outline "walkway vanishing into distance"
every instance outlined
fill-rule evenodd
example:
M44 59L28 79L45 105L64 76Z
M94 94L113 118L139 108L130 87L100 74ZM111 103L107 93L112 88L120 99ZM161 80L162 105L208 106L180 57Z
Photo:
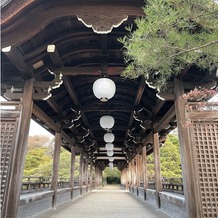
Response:
M57 208L57 209L39 216L38 218L159 218L165 218L170 217L150 207L146 203L141 200L137 198L126 190L121 190L119 185L107 185L98 190L94 190L90 193L79 197L72 202L61 206Z

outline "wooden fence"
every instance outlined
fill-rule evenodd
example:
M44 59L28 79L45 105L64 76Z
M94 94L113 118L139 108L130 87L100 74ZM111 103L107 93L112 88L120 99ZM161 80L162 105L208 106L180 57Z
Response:
M184 194L183 183L183 179L181 178L164 178L162 181L162 187L163 191L176 192L174 193ZM151 189L155 189L155 180L153 179L149 179L148 182L148 188Z

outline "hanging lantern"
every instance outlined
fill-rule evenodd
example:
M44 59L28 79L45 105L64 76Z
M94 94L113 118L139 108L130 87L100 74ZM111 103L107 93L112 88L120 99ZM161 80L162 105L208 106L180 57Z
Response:
M99 99L101 100L99 101L105 102L112 98L114 96L116 89L115 83L110 79L108 78L101 78L97 80L96 80L93 85L93 92L95 96Z
M114 158L113 157L109 157L109 161L112 162L114 161Z
M114 146L112 143L107 143L105 146L106 150L113 150Z
M115 137L113 133L108 133L104 134L104 141L107 143L112 143L114 141Z
M109 166L112 167L113 167L113 163L111 162L109 162Z
M106 116L102 116L100 119L100 126L105 129L111 129L114 125L115 122L113 117L108 115L104 115Z
M109 156L113 156L114 152L111 150L107 150L107 155Z
M110 170L113 170L113 162L110 162L109 164Z

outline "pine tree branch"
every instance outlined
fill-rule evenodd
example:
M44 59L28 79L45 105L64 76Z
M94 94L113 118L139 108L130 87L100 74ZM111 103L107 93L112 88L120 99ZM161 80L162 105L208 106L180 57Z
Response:
M218 40L214 40L216 41L212 41L201 46L196 47L189 49L179 52L176 54L172 56L169 57L171 58L182 54L187 53L191 51L200 50L198 49L204 48L213 44L214 44L218 43Z

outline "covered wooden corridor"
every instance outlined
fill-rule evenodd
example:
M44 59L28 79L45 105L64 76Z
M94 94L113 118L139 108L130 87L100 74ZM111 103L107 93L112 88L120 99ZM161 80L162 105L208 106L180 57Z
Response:
M57 209L37 217L40 218L71 218L69 217L78 218L165 218L170 217L165 214L161 212L156 210L148 205L143 203L144 202L131 194L126 190L121 190L119 185L107 185L97 190L95 190L91 193L77 198L74 202L68 203L60 207L57 207Z
M128 34L126 27L131 26L136 27L134 20L138 17L144 16L142 8L147 1L141 0L89 0L85 1L71 0L4 0L1 5L1 95L9 101L1 104L11 108L6 110L1 110L1 177L0 208L2 218L18 218L22 207L29 208L40 200L43 207L49 201L48 208L56 213L60 212L57 208L61 202L74 200L74 195L79 196L72 208L81 202L81 214L86 209L87 201L92 204L92 197L97 196L99 202L101 198L115 198L112 202L119 201L117 217L128 217L131 213L135 213L134 218L143 210L147 210L140 203L135 207L135 203L126 192L109 190L96 191L102 184L102 173L107 166L117 167L121 173L121 183L123 187L134 195L151 202L156 209L163 209L174 212L174 217L202 218L207 217L218 217L218 193L217 189L218 179L218 119L217 102L199 105L199 102L189 102L182 97L196 87L206 88L210 91L217 88L217 70L200 69L193 64L188 66L175 76L170 77L164 90L154 89L155 78L146 78L142 75L135 79L125 78L121 75L127 65L123 55L123 46L118 39ZM29 128L31 119L47 129L55 138L52 172L49 190L32 198L22 199L21 193L22 179L27 148ZM160 159L160 148L164 143L168 134L177 127L178 130L184 189L184 201L163 193ZM70 169L67 189L59 190L58 185L61 147L71 152ZM93 91L95 82L109 79L115 86L113 96L99 96ZM149 190L147 166L147 157L154 153L154 188ZM75 156L80 156L79 173L79 183L75 185ZM183 214L179 216L175 206L182 208ZM100 215L101 208L93 205L93 211L98 210ZM124 207L120 212L128 212L125 216L120 215L118 210ZM91 191L89 195L80 197ZM42 209L38 207L36 212ZM127 211L130 207L132 212Z

